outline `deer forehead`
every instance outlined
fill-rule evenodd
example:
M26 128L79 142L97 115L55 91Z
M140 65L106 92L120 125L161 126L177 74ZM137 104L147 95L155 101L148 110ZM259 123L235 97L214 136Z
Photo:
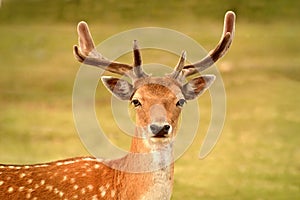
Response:
M151 77L140 80L139 80L134 83L135 91L134 95L131 97L143 100L156 100L154 101L165 100L169 101L178 100L184 98L184 96L181 90L181 85L172 79L164 77Z

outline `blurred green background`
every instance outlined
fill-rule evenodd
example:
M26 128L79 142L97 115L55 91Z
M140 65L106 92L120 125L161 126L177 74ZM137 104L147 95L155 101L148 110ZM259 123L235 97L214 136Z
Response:
M225 83L227 98L227 113L225 125L220 140L211 154L203 160L198 159L199 149L209 125L210 115L210 101L209 94L203 95L199 100L201 112L201 125L196 139L190 148L175 164L175 184L172 199L220 199L224 200L243 199L255 200L273 199L300 199L300 193L300 81L300 0L229 0L201 0L127 1L105 0L100 1L92 0L2 0L0 13L0 163L33 163L44 162L76 156L89 155L80 141L74 125L72 113L72 88L79 65L73 58L72 46L77 43L76 26L79 20L85 20L89 23L96 44L115 34L132 28L152 26L156 26L174 29L194 38L208 50L215 46L220 37L224 15L227 10L234 10L237 15L236 35L229 53L217 63ZM104 118L108 122L102 125L114 135L120 132L115 125L110 110L110 95L100 83L96 97L97 107L107 111L97 113L99 119ZM145 64L153 61L173 66L178 59L171 55L161 57L156 53L145 51L143 55ZM131 56L126 56L120 60L131 63Z

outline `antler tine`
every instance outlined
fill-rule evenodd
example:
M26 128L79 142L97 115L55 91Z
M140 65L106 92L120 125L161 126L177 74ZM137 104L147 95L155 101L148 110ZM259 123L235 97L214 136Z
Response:
M95 46L91 35L88 27L87 23L82 21L78 23L77 30L79 38L78 39L79 46L75 45L73 51L75 58L80 62L90 65L102 68L103 69L110 72L122 75L130 76L130 71L132 70L132 66L126 64L115 62L110 61L102 56L95 48Z
M142 66L142 62L141 55L138 45L137 40L134 40L133 43L133 47L134 63L134 68L133 66L134 76L135 74L136 78L141 78L149 76L143 71Z
M228 11L225 16L224 21L224 27L222 36L220 41L216 47L216 48L209 52L208 55L201 60L193 64L184 66L183 70L186 77L197 73L203 71L212 65L219 59L224 56L227 51L231 45L234 36L235 26L235 16L234 12L230 11Z
M183 70L186 58L186 51L183 51L177 65L174 70L171 74L171 77L175 79L176 79L180 78L180 74L182 71Z

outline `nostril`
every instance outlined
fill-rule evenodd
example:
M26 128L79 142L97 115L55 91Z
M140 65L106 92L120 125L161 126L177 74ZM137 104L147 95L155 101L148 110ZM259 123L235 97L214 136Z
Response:
M165 133L166 132L167 133L170 129L170 125L164 125L163 129Z
M154 124L152 124L151 126L150 124L150 129L153 134L154 134L158 133L160 129L159 126L158 126Z

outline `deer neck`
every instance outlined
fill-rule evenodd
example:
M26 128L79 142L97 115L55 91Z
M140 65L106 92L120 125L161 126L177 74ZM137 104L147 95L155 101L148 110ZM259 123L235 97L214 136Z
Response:
M114 168L124 172L139 173L143 174L144 173L150 173L162 169L173 168L173 141L167 142L166 141L162 142L156 142L144 137L142 139L141 134L140 130L136 129L135 137L132 138L130 150L126 156L122 158L115 160L109 161L109 164Z
M142 164L146 163L152 168L146 168L145 172L146 171L155 171L159 169L170 167L173 162L173 141L169 141L158 142L147 137L145 131L142 129L136 128L135 133L135 137L132 138L132 140L129 154L125 157L129 161L133 161L130 159L135 159L133 163L141 162Z
M173 161L173 144L166 144L159 149L154 150L149 148L151 144L145 139L133 137L131 146L130 151L126 156L118 160L113 161L113 165L119 167L118 175L121 179L125 180L121 187L126 191L125 197L132 199L170 199L172 193L173 183L174 168ZM138 130L137 130L136 135L139 135Z

